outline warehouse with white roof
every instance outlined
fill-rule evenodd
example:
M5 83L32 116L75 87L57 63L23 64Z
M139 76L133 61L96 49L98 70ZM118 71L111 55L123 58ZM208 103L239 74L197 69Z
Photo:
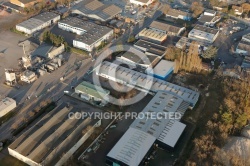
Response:
M177 95L189 103L191 108L195 106L199 98L199 92L194 91L165 81L146 74L135 71L118 65L107 61L103 61L101 65L96 68L96 74L100 76L125 85L134 87L135 88L141 91L146 92L155 93L160 90L167 91Z
M145 116L142 118L138 118L133 122L129 128L107 155L106 160L106 164L111 166L115 165L130 166L134 166L143 165L147 157L151 152L154 146L152 145L156 144L164 149L167 148L173 149L176 145L182 134L186 126L186 125L178 121L181 119L172 119L166 116L161 118L149 118ZM141 113L149 115L158 114L177 113L181 114L181 118L189 107L189 103L171 93L166 92L162 91L158 91L151 101L146 106Z
M11 111L16 107L16 101L14 99L7 97L3 99L0 101L0 117L2 117Z
M155 77L160 79L165 80L172 74L174 70L175 62L165 60L161 60L154 68L148 71L149 74Z
M189 32L188 37L188 38L196 40L205 42L209 43L213 43L218 36L219 34L219 30L211 28L206 27L206 26L197 25Z

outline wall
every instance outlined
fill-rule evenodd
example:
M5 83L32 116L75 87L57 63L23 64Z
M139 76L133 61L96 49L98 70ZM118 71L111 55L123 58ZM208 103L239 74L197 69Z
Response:
M53 58L58 55L64 52L65 51L65 47L63 43L62 45L54 50L52 50L52 51L48 53L48 58L52 59Z

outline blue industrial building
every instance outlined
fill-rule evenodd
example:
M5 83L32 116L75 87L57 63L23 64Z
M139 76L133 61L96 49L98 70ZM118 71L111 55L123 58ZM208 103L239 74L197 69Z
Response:
M175 64L174 62L165 60L161 60L154 68L147 72L150 74L150 75L156 78L160 79L165 80L173 73Z

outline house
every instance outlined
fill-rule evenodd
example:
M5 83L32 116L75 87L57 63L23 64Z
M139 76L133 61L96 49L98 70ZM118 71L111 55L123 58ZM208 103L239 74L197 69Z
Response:
M243 13L244 12L242 7L241 6L237 6L233 5L232 7L232 11L233 10L235 15L241 16Z
M170 17L176 19L180 19L184 20L189 21L193 18L192 17L191 13L189 13L179 10L171 8L170 8L166 11L165 15L166 17Z
M168 35L178 36L185 31L186 28L184 27L179 26L175 25L170 25L170 24L157 21L153 21L150 25L149 28L160 32L164 33Z
M122 12L122 9L117 6L113 4L107 5L109 4L104 4L101 2L97 0L86 0L78 3L77 5L73 6L71 10L73 14L76 14L84 16L94 20L98 20L104 22L106 22L110 20L115 17L119 16Z
M10 0L10 4L11 3L18 6L23 8L33 6L35 3L43 1L41 0Z
M244 55L248 55L249 57L250 53L250 43L243 40L241 40L236 48L236 53Z
M60 15L56 14L52 12L44 12L27 20L20 23L16 25L16 29L19 31L23 32L30 35L30 34L34 34L33 33L43 29L46 27L50 26L55 23L59 20L60 20Z
M188 35L188 38L193 39L199 41L210 43L213 43L218 36L219 34L219 30L215 29L200 25L196 25L190 32Z
M151 4L151 3L155 1L153 0L130 0L130 3L140 6L147 6Z

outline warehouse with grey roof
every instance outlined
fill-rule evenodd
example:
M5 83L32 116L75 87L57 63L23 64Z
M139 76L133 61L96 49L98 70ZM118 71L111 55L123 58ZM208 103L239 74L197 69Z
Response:
M55 23L59 20L60 20L60 15L56 14L52 12L44 12L25 21L16 25L16 29L19 31L23 32L27 34L31 34L40 30L44 29L44 28L49 26Z

